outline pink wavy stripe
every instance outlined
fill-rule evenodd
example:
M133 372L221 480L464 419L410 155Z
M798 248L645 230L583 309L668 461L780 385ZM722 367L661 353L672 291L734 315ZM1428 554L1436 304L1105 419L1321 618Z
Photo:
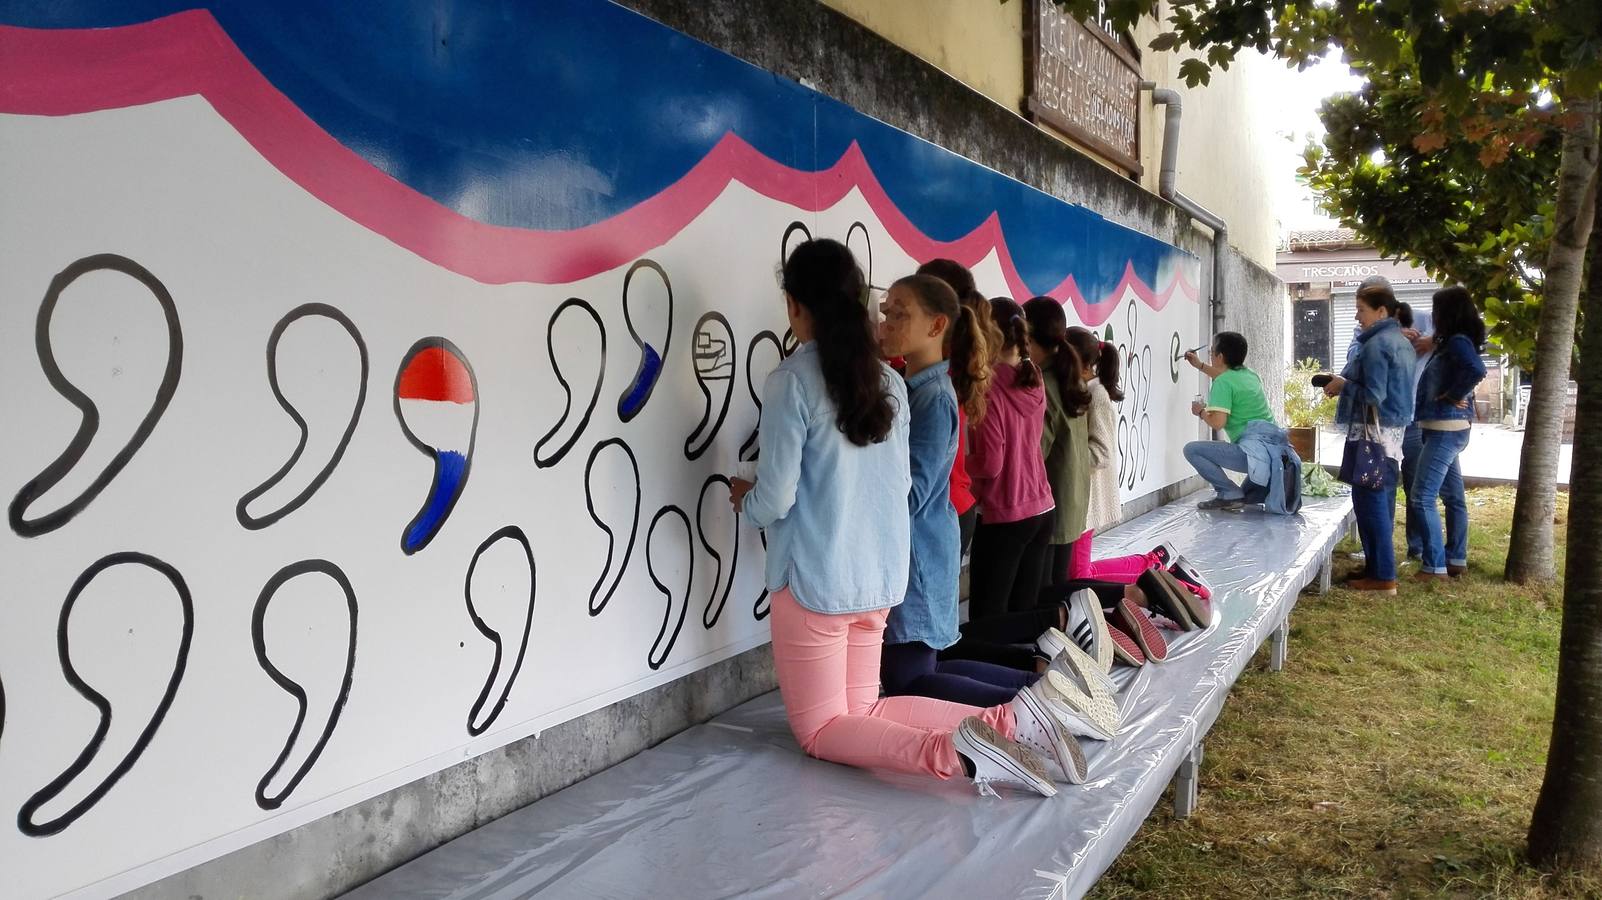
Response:
M773 161L730 132L678 182L622 213L574 230L548 231L491 225L465 217L388 175L326 133L252 66L208 11L195 9L141 24L105 29L32 29L0 25L0 111L29 115L64 115L147 104L188 95L200 95L271 164L304 189L345 216L431 262L484 283L570 283L622 265L663 244L701 214L733 180L765 196L811 213L830 208L857 187L893 240L914 260L949 257L972 267L995 249L1009 289L1019 298L1033 295L1016 270L996 214L956 241L937 241L922 233L888 197L855 143L827 170L804 173ZM1161 309L1176 294L1197 299L1180 266L1168 288L1158 293L1127 268L1120 286L1096 304L1083 297L1071 276L1045 294L1073 305L1081 321L1097 326L1110 317L1127 288L1152 309Z

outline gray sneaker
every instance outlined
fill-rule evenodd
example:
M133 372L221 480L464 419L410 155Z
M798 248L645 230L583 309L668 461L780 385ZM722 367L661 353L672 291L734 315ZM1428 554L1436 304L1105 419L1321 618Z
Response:
M1241 498L1229 499L1215 497L1209 500L1201 501L1197 508L1201 510L1217 510L1235 512L1241 511L1244 507L1244 502Z

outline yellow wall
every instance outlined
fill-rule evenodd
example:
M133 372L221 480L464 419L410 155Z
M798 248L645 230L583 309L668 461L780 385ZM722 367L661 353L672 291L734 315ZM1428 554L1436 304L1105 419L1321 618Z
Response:
M1273 211L1272 146L1272 111L1265 108L1262 93L1250 88L1283 73L1278 62L1247 52L1227 71L1215 70L1210 85L1192 91L1174 78L1183 55L1141 50L1144 78L1181 91L1184 111L1178 166L1178 189L1227 220L1232 242L1242 253L1272 270L1278 233ZM1014 113L1021 111L1025 92L1024 16L1030 4L1024 0L821 0L887 39L941 69ZM1162 142L1163 114L1143 95L1141 105L1142 185L1156 192ZM1159 28L1149 20L1136 31L1137 43L1144 49Z
M898 0L821 0L826 5L844 13L876 33L939 68L1015 113L1023 100L1025 72L1023 18L1028 0Z

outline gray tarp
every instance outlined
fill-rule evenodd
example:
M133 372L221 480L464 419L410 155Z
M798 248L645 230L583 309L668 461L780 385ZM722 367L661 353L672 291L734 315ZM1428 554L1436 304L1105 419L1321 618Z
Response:
M864 897L921 898L1079 897L1107 869L1156 804L1192 745L1215 722L1233 682L1315 576L1350 519L1347 499L1311 501L1297 517L1199 512L1194 497L1148 513L1097 539L1097 556L1147 550L1167 539L1204 569L1221 598L1214 628L1174 638L1169 660L1139 669L1117 667L1123 728L1112 743L1084 742L1092 779L1083 786L1065 785L1052 800L1003 791L1000 798L980 797L964 779L947 782L855 770L805 758L787 728L777 693L769 694L441 847L347 895L358 900L410 897L504 900L535 895L566 898Z

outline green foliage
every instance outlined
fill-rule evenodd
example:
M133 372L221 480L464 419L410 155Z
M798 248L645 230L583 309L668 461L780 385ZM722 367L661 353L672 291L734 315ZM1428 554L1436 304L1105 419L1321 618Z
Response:
M1294 364L1286 369L1284 387L1286 420L1290 427L1316 427L1333 421L1338 399L1325 396L1323 390L1311 386L1311 378L1323 371L1317 360L1307 359Z
M1553 193L1561 146L1559 115L1549 96L1533 91L1482 91L1477 114L1451 118L1414 71L1368 72L1368 82L1359 93L1327 99L1320 114L1327 131L1323 146L1309 146L1300 173L1330 213L1386 256L1407 258L1443 282L1465 285L1484 311L1493 345L1528 369L1533 361L1542 279L1540 264L1546 257L1553 230Z

